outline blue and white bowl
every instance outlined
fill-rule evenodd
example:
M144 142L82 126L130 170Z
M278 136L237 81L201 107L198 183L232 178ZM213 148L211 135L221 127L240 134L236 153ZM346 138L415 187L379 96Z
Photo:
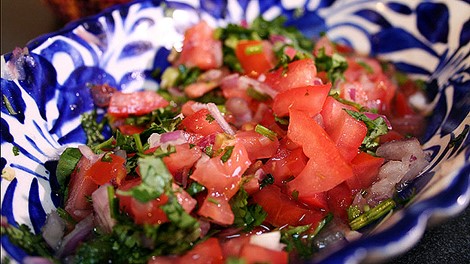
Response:
M67 147L85 143L86 137L80 126L80 115L92 109L92 101L86 83L102 84L106 83L126 91L142 89L158 89L159 80L152 77L152 71L157 68L163 69L168 66L166 58L172 47L181 46L184 30L203 18L214 26L223 26L230 22L251 21L260 14L267 20L285 14L289 25L294 25L311 37L325 30L331 39L351 45L354 49L392 61L398 68L413 77L426 80L428 85L428 98L434 111L422 141L425 149L432 157L431 163L422 176L411 184L419 191L411 203L385 220L370 234L339 249L335 253L312 261L328 263L357 263L364 260L375 261L391 257L410 249L422 235L428 222L452 216L461 211L468 205L470 197L470 135L470 4L466 1L418 1L396 0L371 1L359 0L303 0L291 1L203 0L159 1L143 0L113 7L98 15L71 23L58 32L42 36L27 44L28 53L17 55L10 53L2 56L1 161L1 213L11 224L26 223L36 232L40 231L48 213L58 205L55 165L60 153ZM20 263L26 254L10 243L6 236L2 234L2 256L8 255ZM16 71L10 71L12 65L16 66ZM7 107L6 100L12 105Z

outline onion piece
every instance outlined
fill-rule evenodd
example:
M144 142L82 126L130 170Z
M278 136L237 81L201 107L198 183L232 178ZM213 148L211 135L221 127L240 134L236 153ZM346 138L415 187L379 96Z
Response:
M273 231L271 232L263 233L258 235L254 235L250 236L250 244L256 245L267 249L277 251L281 251L285 248L285 244L280 243L281 235L280 231Z
M93 215L91 213L90 215L78 223L75 227L69 234L65 236L62 242L60 247L56 253L56 256L60 258L69 255L74 252L78 245L90 235L93 229L94 225Z
M43 227L42 226L41 234L44 239L49 246L53 249L57 249L65 233L66 224L64 220L59 215L56 211L51 211L47 216L46 221Z
M380 117L384 119L385 123L387 124L387 128L390 130L392 129L392 125L391 123L385 115L378 114L376 113L368 112L364 112L364 115L369 118L369 119L374 120Z
M101 185L97 190L92 193L91 198L92 196L93 207L95 215L94 220L97 226L101 230L106 233L111 233L112 229L116 223L115 219L111 217L111 210L109 202L108 192L107 189L110 184Z
M22 263L25 264L53 264L53 262L49 259L44 257L32 256L27 256L23 258Z
M93 163L97 161L102 158L104 154L99 154L99 155L94 153L91 149L91 148L86 145L79 145L78 148L82 155Z

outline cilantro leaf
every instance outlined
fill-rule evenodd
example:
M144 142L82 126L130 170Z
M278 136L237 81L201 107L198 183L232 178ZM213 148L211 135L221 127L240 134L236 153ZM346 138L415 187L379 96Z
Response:
M118 190L118 193L122 195L130 195L132 196L141 202L147 202L159 197L163 193L171 188L172 179L172 175L168 171L162 159L151 156L146 156L139 158L138 163L142 179L142 183L139 185L134 187L127 191Z
M98 115L96 109L94 109L94 110L88 113L86 113L82 114L81 119L81 123L83 130L84 130L87 137L87 145L91 146L99 143L103 141L104 141L104 137L102 133L108 121L106 117L102 117L101 121L98 121Z
M380 117L373 120L368 117L363 113L358 112L350 110L344 109L347 113L357 120L364 122L368 130L365 138L364 139L360 148L363 152L374 153L377 148L379 144L378 140L379 136L384 135L389 131L388 126L384 118Z
M338 53L334 53L332 56L328 56L325 52L325 48L321 48L318 52L317 56L315 58L315 64L318 70L319 71L323 71L327 72L328 79L334 84L336 81L344 78L343 75L344 71L347 69L348 65L346 59Z
M248 199L249 195L242 187L237 193L230 201L231 207L235 217L234 220L234 225L238 227L243 227L247 231L251 230L255 227L261 225L265 218L266 218L267 214L260 205L256 204L248 204Z

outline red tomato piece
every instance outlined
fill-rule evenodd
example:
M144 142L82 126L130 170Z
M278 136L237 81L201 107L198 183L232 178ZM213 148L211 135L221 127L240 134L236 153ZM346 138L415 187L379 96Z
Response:
M265 221L277 227L288 225L295 226L311 224L311 228L316 228L319 222L323 218L325 213L319 210L309 208L302 204L294 200L289 196L281 192L280 188L274 185L268 185L253 195L253 201L261 206L267 214Z
M161 224L167 222L168 220L165 213L159 206L166 204L168 200L167 196L163 194L160 197L148 202L144 203L141 202L131 196L126 196L117 194L120 201L120 208L131 216L136 224ZM125 191L130 189L135 186L139 185L142 181L139 179L136 179L125 182L119 189Z
M383 158L373 156L364 152L360 152L351 162L351 164L354 174L354 176L347 180L346 179L347 184L351 190L356 191L369 188L373 182L377 180L377 176L381 166L384 162Z
M244 245L249 243L250 241L250 236L245 235L241 234L240 236L227 239L226 240L221 242L221 243L223 254L225 258L232 257L239 257L242 249Z
M280 92L293 88L306 86L318 84L318 80L316 77L317 70L314 61L311 59L302 59L289 63L287 67L287 71L282 67L275 71L267 73L265 83L271 86L271 88Z
M236 133L236 137L237 141L243 144L248 154L249 160L253 162L258 159L270 158L275 155L277 150L279 146L279 142L277 138L270 139L265 136L258 133L252 130L253 131L240 131Z
M88 171L86 176L89 177L92 181L98 185L102 185L109 182L113 179L115 179L117 184L120 184L121 180L125 178L126 174L127 174L125 166L125 159L112 153L108 153L106 157L106 162L101 159L92 164Z
M284 185L287 181L300 174L303 169L307 163L308 159L303 153L302 148L297 148L293 150L288 150L283 142L278 150L277 154L265 163L264 169L266 173L270 173L275 178L275 184L280 186Z
M281 117L289 115L289 109L293 109L300 110L306 112L310 116L314 116L320 112L325 101L327 97L331 87L331 83L327 83L329 84L321 85L307 86L295 88L290 89L280 93L274 98L273 105L273 110L276 115Z
M323 129L311 118L305 113L295 110L290 110L290 119L288 131L288 137L295 143L302 146L303 151L309 159L306 166L296 178L288 183L288 187L291 191L298 190L299 197L303 197L312 195L329 190L348 178L352 177L353 173L350 165L346 162L334 143Z
M213 69L222 66L222 43L214 38L214 30L204 21L200 22L187 30L186 30L183 43L183 48L178 59L177 64L183 64L188 67L198 67L203 70Z
M346 161L350 161L359 153L359 149L367 133L367 126L362 122L357 120L348 114L344 109L352 110L355 111L355 108L352 107L339 102L330 96L326 98L321 114L323 118L323 123L326 131L330 137L335 143L339 151Z
M248 154L244 146L240 143L236 143L233 148L230 156L225 163L221 160L221 156L217 156L205 161L196 162L194 173L189 177L198 182L207 188L224 194L229 200L238 190L241 177L251 163L248 158Z
M259 74L267 72L275 66L276 59L272 50L272 45L268 41L254 40L240 40L237 45L235 51L236 56L240 63L243 69L245 74L252 76L258 76Z
M77 222L82 220L91 213L93 209L91 203L87 199L87 197L90 197L95 190L97 190L99 186L89 177L87 175L89 170L92 165L91 161L85 157L82 157L79 161L73 173L71 174L70 179L68 186L68 195L67 199L65 203L65 209L72 217Z
M130 125L119 125L118 128L121 133L125 135L130 135L139 134L143 132L146 128L145 127Z
M348 215L347 210L351 204L353 200L353 194L351 190L345 182L343 182L327 192L329 208L333 215L338 217L345 222L349 221L348 220Z
M130 115L144 115L149 113L156 109L165 107L170 103L154 91L138 91L130 93L116 92L111 96L108 110L108 114L114 117L127 117Z
M207 218L211 221L221 225L229 225L233 224L234 220L234 215L232 211L229 203L229 199L222 193L220 193L212 189L210 189L208 194L206 198L203 202L198 212L199 215Z
M175 193L178 202L188 214L196 207L197 203L197 201L183 189L178 186L178 185L173 183L172 187Z
M199 134L203 136L207 136L216 133L220 133L224 132L218 123L213 118L210 113L207 109L202 109L183 119L181 123L182 128L191 133Z
M192 147L187 143L175 146L175 152L163 158L163 161L170 173L174 176L179 172L188 172L189 170L201 156L201 152L200 148L196 147Z
M288 252L284 251L278 251L265 248L257 245L251 244L247 244L242 247L240 257L241 258L246 261L246 264L268 263L273 264L288 264Z

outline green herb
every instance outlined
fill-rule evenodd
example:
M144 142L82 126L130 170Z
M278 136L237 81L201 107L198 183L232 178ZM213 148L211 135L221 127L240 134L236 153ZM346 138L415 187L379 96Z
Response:
M350 101L340 97L340 95L338 91L331 90L330 92L330 96L331 96L335 99L341 103L352 106L358 110L360 112L361 112L372 111L364 107L360 104L353 101Z
M242 188L236 193L236 195L230 200L230 204L235 217L234 220L234 225L238 227L243 227L245 231L250 231L255 227L261 225L265 218L266 218L267 214L260 205L256 204L248 204L248 200L249 194Z
M215 199L211 197L209 197L208 196L207 201L217 205L219 205L219 202Z
M225 263L226 264L246 264L246 261L242 258L228 257Z
M256 132L266 137L272 141L273 141L277 138L277 134L273 131L259 124L258 123L255 127L255 132Z
M263 180L262 180L260 184L260 188L263 188L269 185L272 185L275 181L274 176L271 174L267 174Z
M202 185L196 182L192 182L186 190L186 191L189 195L193 196L197 194L206 190L205 186Z
M394 200L390 198L378 204L378 205L371 209L365 212L359 216L351 220L349 224L352 230L357 230L371 223L380 218L392 210L392 209L396 207L396 204Z
M3 103L4 103L6 108L10 115L14 115L18 114L13 108L8 98L4 93L3 95Z
M314 235L310 234L310 229L311 225L306 225L302 226L298 226L294 227L290 226L281 229L281 242L287 246L284 249L285 251L290 252L295 251L301 259L307 259L311 258L316 251L317 250L314 244Z
M134 134L133 136L136 147L138 153L143 153L144 151L144 150L141 139L139 134Z
M72 225L73 225L77 224L76 220L64 209L60 207L59 206L56 210L57 214L68 223Z
M211 114L207 114L205 120L206 120L210 123L212 123L215 119Z
M172 179L172 175L168 171L165 165L161 159L150 156L146 156L139 158L138 163L142 179L142 183L139 185L134 187L127 191L117 190L120 195L134 196L133 197L141 202L147 202L157 198L166 191L171 188Z
M60 194L63 194L62 197L67 197L66 192L68 183L71 175L75 169L78 163L82 156L81 151L77 148L66 148L60 157L56 169L56 176L58 183L60 187Z
M287 126L288 124L289 126L289 120L286 116L286 118L282 118L275 116L275 121L280 124L283 125Z
M360 121L364 122L368 130L365 138L364 139L360 148L362 151L374 154L377 147L378 147L379 143L378 141L380 136L388 133L388 127L383 117L379 117L373 120L369 118L363 113L358 112L349 110L348 109L344 109L347 113L356 119Z
M374 72L371 66L365 62L363 61L358 61L357 63L363 68L365 69L367 73L371 74L374 73Z
M338 53L335 53L331 56L326 55L324 48L321 48L318 52L317 56L315 58L315 64L318 71L325 71L327 74L329 80L334 84L338 80L344 79L343 74L346 69L347 69L348 65L346 59Z
M212 157L214 153L213 148L213 146L211 145L207 146L206 147L204 150L205 154L209 156L210 157Z
M175 87L179 76L179 71L177 68L173 67L170 67L166 68L161 77L160 87L163 89L167 89L173 87Z
M2 235L6 234L11 242L12 243L20 247L27 253L32 256L39 256L47 258L54 262L53 253L51 249L44 240L40 234L33 234L28 225L22 224L17 227L10 225L4 226L2 223L1 230Z
M315 236L320 233L321 230L333 219L333 215L332 213L328 213L319 223L315 230L314 229L313 235Z
M227 162L230 158L234 148L234 146L228 146L225 148L225 152L221 157L221 159L223 163Z
M262 102L266 101L271 98L270 97L269 95L262 93L256 90L252 87L248 87L246 91L247 95L256 100Z
M107 123L107 120L104 116L100 122L98 122L98 117L96 109L94 109L94 110L88 113L84 113L81 117L81 124L87 137L87 145L91 146L99 143L103 141L104 141L104 137L102 133L104 128Z
M246 55L250 55L259 54L263 52L263 48L262 44L258 44L260 45L252 45L245 48L244 52Z
M348 209L347 214L348 212L348 220L351 221L356 218L361 214L361 212L358 206L356 205L351 205Z
M298 200L299 193L298 190L293 190L292 193L292 197L296 200Z
M14 156L18 156L20 154L20 150L19 150L18 146L14 146L12 147L12 151L14 155Z

